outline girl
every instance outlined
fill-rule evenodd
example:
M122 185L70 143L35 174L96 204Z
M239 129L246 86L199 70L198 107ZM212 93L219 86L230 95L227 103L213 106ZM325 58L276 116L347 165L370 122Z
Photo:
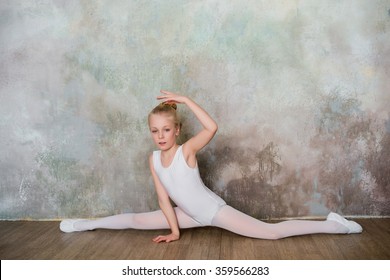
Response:
M251 217L227 205L223 200L204 185L200 177L196 157L197 152L207 145L214 136L218 128L216 122L197 104L189 98L162 90L163 95L157 97L162 103L153 109L148 118L150 131L154 142L159 149L149 156L149 164L161 210L145 213L132 213L116 215L95 220L85 220L75 219L62 221L59 228L64 232L70 232L92 230L97 228L116 229L170 229L170 234L154 237L153 242L170 242L180 239L180 228L188 228L204 226L216 226L247 237L267 239L276 239L299 235L319 233L350 234L362 232L362 227L355 222L347 220L335 213L330 213L325 221L315 221L293 220L272 224L266 223ZM177 104L185 104L192 111L203 127L200 132L183 144L178 146L176 140L180 133L181 126L176 111ZM177 207L172 206L170 199L174 201Z

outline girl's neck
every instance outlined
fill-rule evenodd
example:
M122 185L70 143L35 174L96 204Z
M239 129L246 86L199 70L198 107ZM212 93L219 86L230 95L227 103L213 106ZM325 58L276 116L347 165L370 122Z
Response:
M161 150L161 163L164 168L168 168L171 164L178 148L179 146L177 143L170 148L166 150Z
M164 150L161 150L161 154L165 155L163 156L169 156L167 157L174 155L176 152L179 146L178 144L174 144L173 146L168 149Z

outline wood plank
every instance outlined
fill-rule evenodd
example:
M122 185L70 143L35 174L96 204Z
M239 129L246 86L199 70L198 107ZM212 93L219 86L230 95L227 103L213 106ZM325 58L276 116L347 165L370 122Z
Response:
M219 259L220 249L220 242L221 230L216 228L208 227L203 227L201 228L191 229L192 234L187 253L184 259L189 260L215 259Z

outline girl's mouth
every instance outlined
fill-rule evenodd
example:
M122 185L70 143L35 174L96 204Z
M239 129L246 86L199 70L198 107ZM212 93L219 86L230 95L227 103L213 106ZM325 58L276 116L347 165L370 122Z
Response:
M162 146L166 144L166 142L159 142L159 146L160 145Z

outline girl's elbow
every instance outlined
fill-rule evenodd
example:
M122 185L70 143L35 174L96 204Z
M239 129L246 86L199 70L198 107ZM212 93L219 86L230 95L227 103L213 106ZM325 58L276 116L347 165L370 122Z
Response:
M217 123L214 123L214 124L211 128L210 130L213 134L214 136L218 130L218 126Z

